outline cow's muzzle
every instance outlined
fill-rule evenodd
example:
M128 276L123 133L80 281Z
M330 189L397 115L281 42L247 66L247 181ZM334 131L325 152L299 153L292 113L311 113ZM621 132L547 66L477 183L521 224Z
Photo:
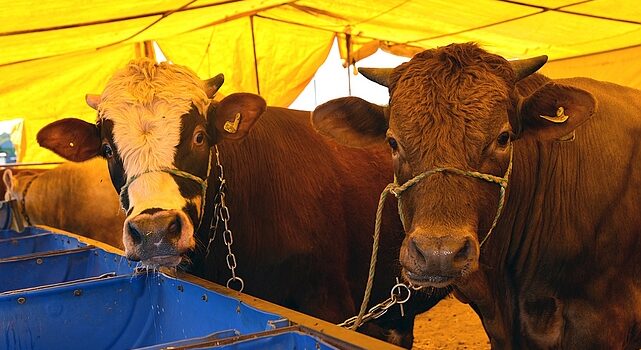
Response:
M431 237L425 234L414 233L409 235L405 240L400 253L400 260L403 267L403 275L412 285L439 287L445 287L454 283L459 278L478 268L479 245L472 235Z
M125 221L123 236L126 255L130 260L141 261L146 265L155 266L177 266L181 261L180 256L194 247L193 226L189 218L183 211L174 210L148 209Z

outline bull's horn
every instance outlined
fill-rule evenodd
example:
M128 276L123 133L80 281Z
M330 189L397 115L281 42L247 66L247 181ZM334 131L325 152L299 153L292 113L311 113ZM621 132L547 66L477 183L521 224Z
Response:
M95 110L97 110L99 105L101 101L101 95L91 94L86 94L85 98L86 102L89 106Z
M221 73L205 81L206 87L206 93L209 99L213 98L213 97L224 82L224 75Z
M394 68L358 68L359 72L368 79L386 87L389 87L389 78Z
M548 56L543 55L535 57L526 59L510 61L512 68L516 75L516 82L532 74L542 67L548 60Z

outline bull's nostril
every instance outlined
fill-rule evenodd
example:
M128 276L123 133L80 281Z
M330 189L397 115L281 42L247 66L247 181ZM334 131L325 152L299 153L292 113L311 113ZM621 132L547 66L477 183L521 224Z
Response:
M136 226L131 223L128 223L128 228L129 234L134 244L140 244L142 240L142 235L140 231L136 228Z
M410 256L418 262L421 263L425 263L426 259L425 253L423 251L418 245L416 241L417 240L411 239L409 243Z
M469 257L471 252L472 246L470 239L466 239L464 244L463 245L458 251L454 257L454 262L466 262Z
M179 237L181 233L182 227L181 221L179 217L176 217L175 219L171 221L167 228L167 236L170 237Z

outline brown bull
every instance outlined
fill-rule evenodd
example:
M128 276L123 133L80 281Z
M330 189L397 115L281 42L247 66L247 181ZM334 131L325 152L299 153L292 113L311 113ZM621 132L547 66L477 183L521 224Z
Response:
M100 158L96 158L80 163L65 163L52 169L27 170L19 171L5 170L3 174L3 183L6 187L9 196L16 199L22 215L28 225L45 225L58 228L103 242L122 249L122 227L125 217L119 205L118 197L114 192L110 180L106 162Z
M392 167L385 148L365 151L341 146L318 135L309 124L309 112L266 107L263 98L249 94L231 94L215 105L210 100L222 82L222 75L203 83L187 68L166 63L156 64L148 60L137 60L113 76L100 96L88 96L88 103L98 110L97 124L91 124L75 119L66 119L52 123L37 134L40 144L73 161L79 161L99 154L108 160L111 178L127 214L124 226L124 247L128 257L150 265L179 265L187 256L192 263L190 270L197 275L224 284L230 279L230 267L236 266L234 273L243 279L248 293L336 323L355 314L362 298L367 274L378 191L391 179ZM383 231L384 241L372 297L373 303L386 299L400 272L397 256L403 237L402 227L391 209ZM418 296L406 307L406 318L401 318L397 308L375 323L364 327L367 333L411 347L414 316L436 303L441 296ZM229 209L229 232L223 232L224 222L219 220L218 230L210 232L214 209L214 200L220 198L216 158L210 151L218 143L226 180L226 202ZM205 247L213 237L211 252ZM228 247L236 258L228 255Z
M641 346L641 184L641 91L585 78L554 80L533 73L546 62L546 56L511 63L472 44L454 44L423 52L393 70L362 70L367 77L390 88L389 107L383 110L357 98L339 99L318 107L312 118L319 131L353 145L388 142L391 151L397 183L390 188L399 196L399 207L407 233L400 254L404 278L419 286L454 286L461 298L469 302L479 314L495 349L557 348L574 349L635 349Z

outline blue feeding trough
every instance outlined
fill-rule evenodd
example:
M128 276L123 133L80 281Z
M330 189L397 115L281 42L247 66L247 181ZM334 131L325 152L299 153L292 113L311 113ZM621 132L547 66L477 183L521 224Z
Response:
M73 249L46 253L35 256L31 255L0 259L0 295L15 290L82 280L97 279L133 273L132 263L120 255L106 252L93 246L86 246Z
M4 228L0 230L0 242L1 242L7 239L15 238L28 237L39 234L48 234L53 233L42 228L32 227L26 227L23 231L19 232L8 228Z
M40 253L55 251L60 251L78 248L87 245L84 243L80 242L77 238L69 237L59 234L41 233L29 236L5 239L0 241L0 259L3 259L12 257L32 255Z
M136 270L136 264L129 261L115 248L55 229L28 227L21 232L0 229L0 349L138 349L143 350L176 348L187 349L303 349L318 350L341 349L382 349L395 347L366 336L340 328L328 323L228 289L186 274L180 274L180 278L157 272Z
M280 316L259 311L241 303L234 299L211 292L201 287L159 274L153 273L133 276L123 276L87 282L72 283L56 288L45 288L0 296L0 309L4 320L2 329L7 336L5 343L9 349L51 349L55 348L74 349L129 349L160 344L166 344L185 339L212 336L227 337L260 332L270 329L270 322L279 320ZM51 332L62 327L73 332Z

